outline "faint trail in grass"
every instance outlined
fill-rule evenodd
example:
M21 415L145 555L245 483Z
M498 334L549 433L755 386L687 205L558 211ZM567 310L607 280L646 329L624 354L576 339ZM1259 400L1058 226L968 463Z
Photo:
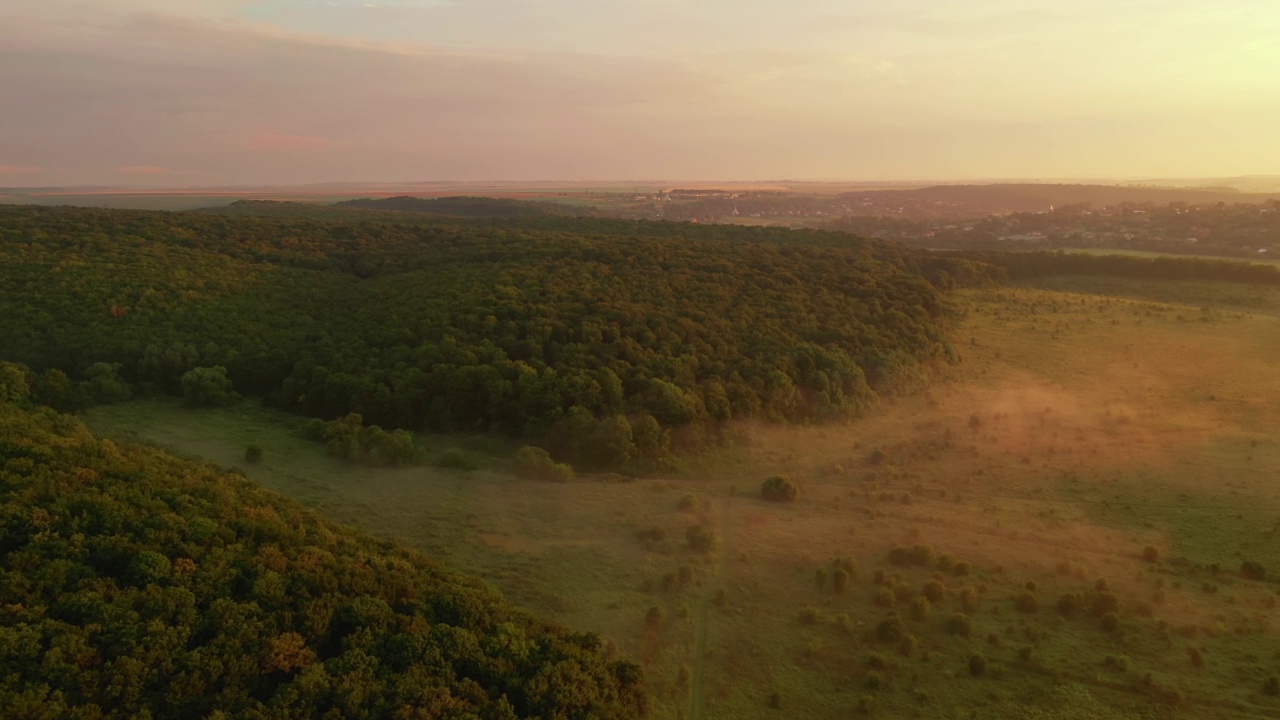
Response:
M706 712L705 670L709 631L709 617L713 594L720 588L726 559L732 552L732 496L727 496L721 499L722 510L719 523L720 549L715 566L714 573L707 584L708 590L700 599L697 611L696 632L689 703L688 720L704 720Z

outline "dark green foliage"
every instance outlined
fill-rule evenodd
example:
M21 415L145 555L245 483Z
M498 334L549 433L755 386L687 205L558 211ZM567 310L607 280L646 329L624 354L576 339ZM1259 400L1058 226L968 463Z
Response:
M935 579L927 582L923 585L922 594L931 602L936 603L942 600L945 594L946 586L939 580Z
M483 582L450 573L424 556L330 523L240 477L151 449L98 440L72 418L0 403L0 465L0 710L4 717L91 718L321 718L462 717L511 720L518 717L635 718L645 714L639 667L605 658L598 638L539 622L505 602Z
M708 526L700 525L689 526L686 532L686 537L689 547L693 552L705 554L710 552L715 549L718 543L718 539L714 530Z
M972 676L977 677L984 675L987 671L988 663L987 659L982 653L973 653L968 657L967 664L969 672Z
M968 615L957 613L948 618L944 626L946 631L950 634L968 637L971 632L971 620Z
M957 599L962 609L966 612L972 612L977 608L978 600L978 595L975 589L971 587L965 587L960 590L957 595Z
M246 448L244 456L245 461L251 464L259 464L263 458L263 449L260 447L255 445L251 445Z
M1240 576L1248 580L1263 581L1266 577L1266 571L1263 565L1256 561L1244 561L1241 566L1240 571Z
M960 577L967 576L970 572L970 563L961 561L956 563L953 568L953 575Z
M231 381L227 376L226 368L221 366L193 368L182 375L180 383L185 404L195 407L218 407L226 405L233 401L236 396L233 389Z
M85 397L99 403L122 400L133 385L180 395L184 375L196 368L222 367L236 390L292 412L328 419L354 413L385 429L494 431L540 440L576 406L600 423L575 443L583 456L556 458L596 465L657 462L667 452L695 449L731 418L810 422L848 418L913 381L920 362L954 357L942 336L943 294L928 280L954 261L888 243L823 232L547 217L469 220L352 211L315 217L121 211L0 206L0 358L23 362L41 374L54 368L85 384Z
M843 593L849 581L850 577L849 572L843 568L837 567L832 574L832 589L837 593Z
M876 639L882 642L899 642L905 634L904 626L900 617L895 613L891 613L879 622L876 627L875 633Z
M762 484L761 495L763 499L775 502L790 502L795 500L798 494L798 485L789 479L779 476L775 476L766 479Z
M865 676L863 686L866 690L875 691L882 689L884 685L884 680L883 676L880 672L872 671Z
M526 446L516 453L514 469L515 474L523 478L549 482L570 482L574 477L573 469L565 464L555 463L547 452L541 448L530 446Z
M433 198L420 198L402 196L377 199L364 198L336 203L336 207L345 207L385 211L471 218L512 218L526 216L589 216L597 214L593 208L548 202L524 201L500 198L461 196Z
M388 432L376 425L366 426L361 415L352 413L339 420L326 423L315 421L309 423L306 432L315 439L325 443L330 454L340 458L373 466L401 466L413 464L421 458L421 452L410 433L403 430Z
M916 620L922 620L926 618L931 611L931 604L927 598L923 596L917 596L911 600L908 607L912 618Z
M1021 591L1015 598L1015 607L1022 612L1032 614L1038 612L1038 600L1035 594L1030 591Z

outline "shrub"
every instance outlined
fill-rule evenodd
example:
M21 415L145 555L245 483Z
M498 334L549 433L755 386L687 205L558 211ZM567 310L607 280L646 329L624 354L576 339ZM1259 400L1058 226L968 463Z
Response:
M761 497L766 500L774 502L791 502L795 500L798 494L798 484L782 476L773 476L764 481L761 488Z
M1076 613L1080 608L1082 603L1082 597L1077 593L1066 593L1061 596L1057 602L1057 608L1059 613L1065 617L1070 617Z
M882 587L877 589L873 595L873 604L880 607L891 608L896 604L896 598L892 590L886 587Z
M890 660L883 653L877 652L873 652L868 655L867 662L868 667L877 670L888 670L891 666Z
M944 572L948 572L952 570L956 563L955 559L949 554L941 554L937 560L937 570Z
M818 623L821 617L819 612L816 608L810 607L806 607L800 611L798 618L801 623L805 625L813 625Z
M663 617L662 613L659 607L655 606L651 606L646 613L645 622L647 627L654 628L661 624Z
M1107 655L1104 661L1105 666L1116 670L1122 673L1127 672L1130 668L1130 659L1124 655Z
M926 545L918 544L910 547L896 546L890 549L887 558L890 563L896 566L926 566L930 564L934 556L932 548Z
M876 639L882 642L900 642L904 634L904 628L900 617L895 613L891 613L878 623L875 631Z
M968 658L967 664L969 671L972 676L977 677L984 675L986 672L988 664L987 658L982 653L973 653Z
M1198 668L1203 668L1205 664L1203 653L1197 648L1193 647L1189 647L1188 650L1190 662L1193 667Z
M441 452L440 456L436 460L435 465L440 468L453 469L468 471L476 470L477 466L464 451L459 448L448 448Z
M850 573L843 568L836 568L832 575L832 584L833 590L837 593L842 593L847 585L850 578Z
M1101 617L1100 624L1101 629L1109 634L1119 634L1120 626L1118 616L1113 612L1108 612Z
M829 576L826 568L818 568L815 572L814 579L819 590L825 590L827 582Z
M245 461L251 464L257 464L261 462L263 458L263 451L261 447L255 445L251 445L246 448L244 456Z
M961 561L955 564L952 571L954 576L961 577L969 575L970 571L970 563Z
M922 594L931 602L935 603L941 600L944 596L946 588L944 584L937 580L930 580L923 585Z
M971 618L967 615L961 613L957 613L948 618L944 626L945 630L950 634L964 637L968 637L971 632Z
M907 634L899 644L899 652L906 657L910 657L916 654L919 650L920 642L916 636Z
M977 592L971 587L965 587L959 591L957 596L962 609L967 612L971 612L977 607L978 599Z
M1280 677L1272 675L1265 680L1262 686L1262 693L1269 696L1280 696Z
M909 610L912 617L917 620L922 620L928 617L931 610L931 604L927 598L922 596L914 597L909 605Z
M1143 560L1148 563L1156 563L1159 559L1159 552L1154 546L1147 546L1143 548L1142 555Z
M681 496L677 504L678 509L682 511L692 511L696 509L697 505L697 499L692 493L687 493Z
M878 672L873 671L868 673L864 680L864 687L866 690L875 691L879 690L883 687L884 681L883 676Z
M1240 573L1241 577L1250 580L1261 581L1265 580L1266 574L1265 568L1259 562L1253 561L1246 561L1241 564Z
M1034 613L1038 612L1038 600L1035 594L1029 591L1023 591L1016 596L1015 605L1019 611L1026 613Z
M713 529L706 526L698 525L693 525L688 528L686 532L686 536L689 548L694 552L706 554L712 551L718 543L718 539Z
M515 473L520 477L548 482L567 482L573 479L574 475L572 468L567 465L554 462L546 450L533 446L525 446L518 451L515 460Z

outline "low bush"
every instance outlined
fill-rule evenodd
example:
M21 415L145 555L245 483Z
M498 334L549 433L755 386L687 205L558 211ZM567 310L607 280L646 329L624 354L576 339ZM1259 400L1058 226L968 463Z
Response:
M789 479L781 476L773 476L765 480L761 487L761 497L766 500L774 502L794 502L798 495L798 485Z

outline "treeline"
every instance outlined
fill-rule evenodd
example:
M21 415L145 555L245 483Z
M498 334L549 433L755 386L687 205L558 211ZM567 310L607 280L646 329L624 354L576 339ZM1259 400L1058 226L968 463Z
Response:
M530 216L590 216L598 214L590 207L543 201L524 201L501 198L462 196L431 198L421 198L406 196L378 199L366 198L340 202L335 204L338 208L355 208L469 218L508 218Z
M240 718L263 720L293 718L638 718L646 713L639 666L608 657L596 635L571 632L524 615L479 581L453 574L423 556L329 523L239 476L150 449L98 439L75 419L29 404L30 371L3 363L0 375L0 714L7 718L139 719Z
M1280 284L1280 266L1236 261L1180 257L1145 257L1125 255L1100 255L1064 252L1020 252L974 251L956 254L973 261L1003 268L1009 279L1017 280L1062 275L1085 275L1120 277L1140 279L1217 281L1241 283Z
M198 367L205 382L224 374L231 384L216 391L266 398L273 406L327 420L358 412L367 423L390 429L493 431L533 438L549 436L562 421L578 432L597 432L588 422L624 418L633 441L619 455L642 456L702 442L735 417L810 423L848 417L916 379L922 363L952 356L945 335L944 288L988 279L989 266L836 233L568 218L456 221L389 214L385 222L362 211L345 220L46 208L0 208L0 354L49 375L56 369L73 383L96 383L98 401L125 394L184 393L183 377Z

